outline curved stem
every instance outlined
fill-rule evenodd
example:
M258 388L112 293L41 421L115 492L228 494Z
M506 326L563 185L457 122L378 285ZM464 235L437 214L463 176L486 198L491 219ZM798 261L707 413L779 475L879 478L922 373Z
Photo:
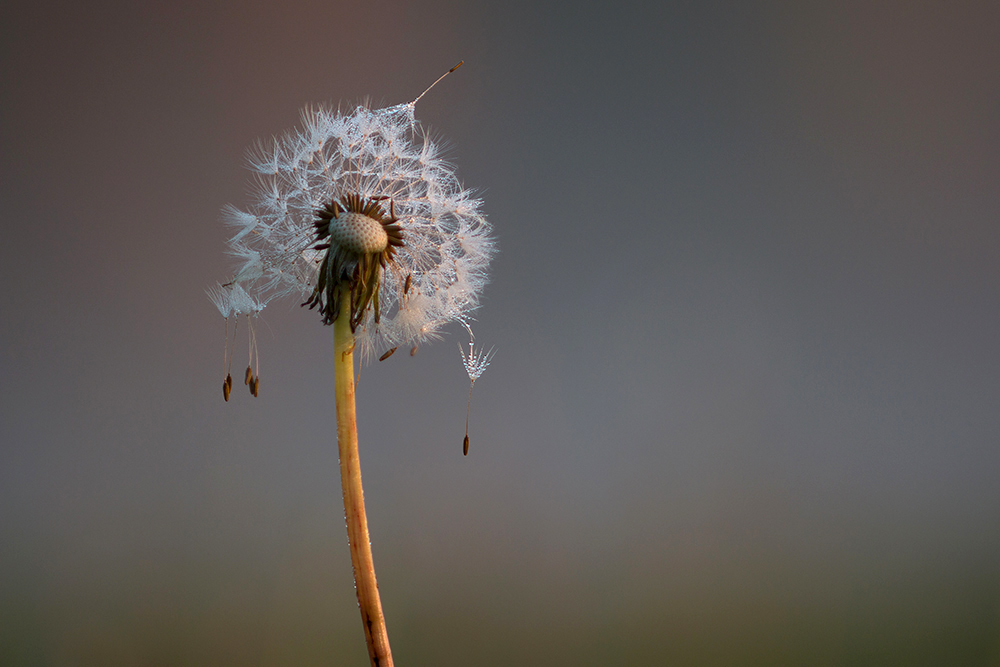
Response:
M391 653L376 580L364 502L357 439L353 358L354 338L350 325L350 294L345 290L340 299L340 311L334 323L335 351L335 386L338 444L346 522L357 593L370 660L373 667L392 667Z

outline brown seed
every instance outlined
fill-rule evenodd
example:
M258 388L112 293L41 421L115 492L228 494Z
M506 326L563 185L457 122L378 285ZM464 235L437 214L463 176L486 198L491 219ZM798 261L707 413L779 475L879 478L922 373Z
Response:
M228 402L229 398L230 391L230 387L229 383L225 382L223 384L223 392L225 401Z
M227 374L227 379L226 377L225 383L229 389L230 391L232 387L232 379L231 374Z
M248 368L246 369L245 378L245 385L249 385L253 377L251 368L248 364Z
M252 384L252 392L254 397L257 397L259 394L259 375L253 379Z
M411 286L411 282L412 274L408 274L405 280L404 289L404 295L408 294L408 292Z
M419 347L415 346L411 348L410 352L410 356L412 357L416 355L418 348Z
M396 351L397 347L393 347L379 357L379 362L383 361L387 359Z
M469 446L469 437L466 433L463 444L463 455L467 455L468 454Z

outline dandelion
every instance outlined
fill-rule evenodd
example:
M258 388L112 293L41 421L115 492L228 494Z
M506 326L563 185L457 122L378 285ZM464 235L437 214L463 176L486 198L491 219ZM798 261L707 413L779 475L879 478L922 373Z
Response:
M387 667L392 663L372 560L358 458L355 406L354 352L365 362L385 349L379 360L385 360L400 346L410 347L413 356L419 345L438 338L448 322L466 323L478 305L496 245L478 199L460 184L451 166L442 158L440 147L415 120L415 103L459 63L410 103L380 109L363 104L344 112L327 107L307 107L302 113L302 126L268 143L260 143L249 153L249 166L255 173L251 206L244 210L229 205L222 214L234 231L228 247L238 264L233 280L210 291L210 296L226 319L233 315L253 308L239 301L244 293L257 314L272 299L292 294L334 329L334 380L338 441L347 526L358 598L372 665ZM225 399L229 397L231 354L227 343ZM248 368L250 392L257 396L258 380ZM256 338L251 332L251 352L256 355Z
M471 329L466 326L470 336L468 356L459 344L459 349L464 366L470 379L470 388L467 406L466 432L463 442L463 455L467 455L469 448L469 418L471 406L471 397L474 383L483 373L492 360L495 353L495 347L486 352L481 348L477 351L475 347L475 338Z
M223 217L235 230L229 250L240 262L235 279L263 303L287 294L302 295L306 307L318 310L324 324L333 324L339 314L341 290L348 300L351 329L362 359L369 360L375 351L401 346L415 347L436 338L448 322L463 321L478 305L496 243L474 193L462 187L437 145L417 124L413 111L418 98L410 103L376 110L362 104L346 114L324 107L303 110L303 127L250 152L249 163L257 175L254 185L254 205L246 211L227 206Z

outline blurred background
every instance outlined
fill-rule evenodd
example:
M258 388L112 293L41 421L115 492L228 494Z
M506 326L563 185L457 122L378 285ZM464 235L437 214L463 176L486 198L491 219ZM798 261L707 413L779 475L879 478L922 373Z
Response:
M979 2L397 2L13 2L0 9L0 663L6 665L368 665L344 529L332 403L332 331L293 300L270 304L259 326L262 390L254 400L238 381L229 404L222 401L224 324L203 290L231 272L219 210L247 202L246 147L297 125L301 107L318 102L405 104L461 58L466 64L420 101L416 116L445 142L465 184L480 191L501 247L476 327L478 341L499 351L472 394L471 452L461 456L468 382L456 348L468 338L458 326L440 343L362 368L358 390L361 452L375 560L397 665L1000 665L1000 4Z

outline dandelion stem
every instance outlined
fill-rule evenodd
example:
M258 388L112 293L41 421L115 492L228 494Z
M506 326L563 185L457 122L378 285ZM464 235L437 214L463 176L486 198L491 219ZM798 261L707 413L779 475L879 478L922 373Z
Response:
M343 287L339 313L334 323L335 353L335 388L338 444L346 522L357 595L372 667L392 667L391 653L377 585L364 503L357 437L353 356L354 336L351 330L350 293Z

